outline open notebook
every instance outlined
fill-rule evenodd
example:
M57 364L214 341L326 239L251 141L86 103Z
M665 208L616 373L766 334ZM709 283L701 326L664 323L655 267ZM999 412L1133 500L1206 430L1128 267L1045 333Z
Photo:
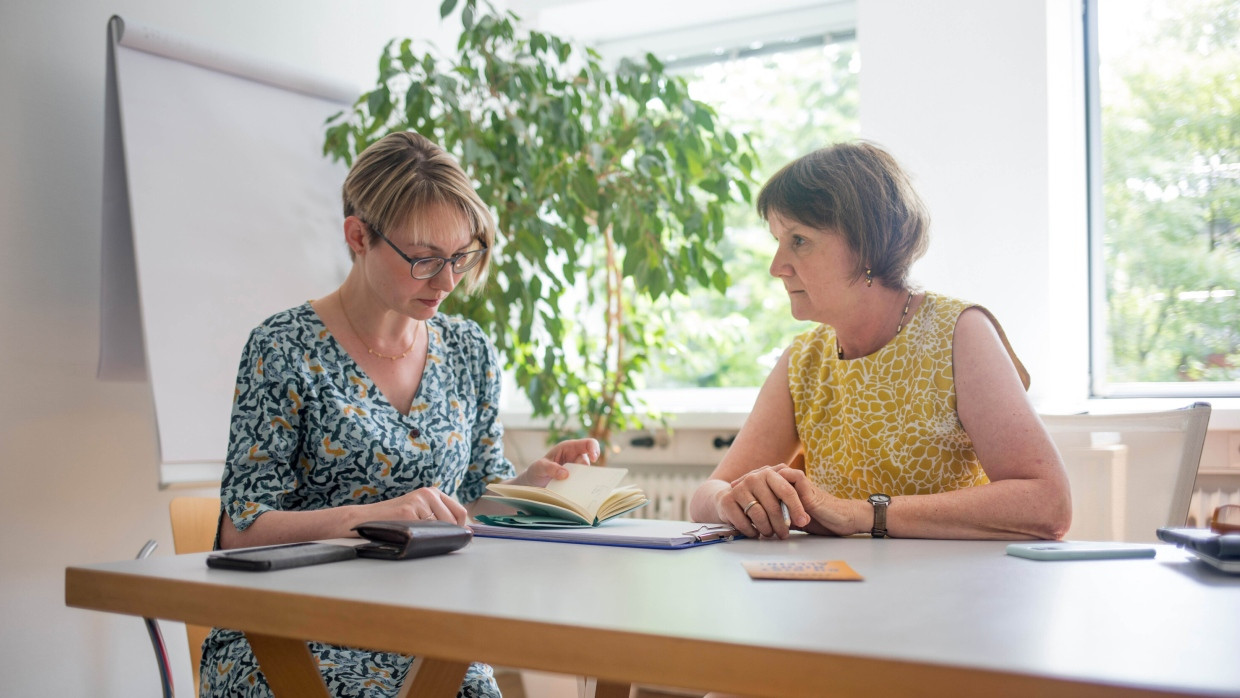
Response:
M591 527L645 505L648 501L644 492L633 485L619 486L627 473L626 469L597 467L575 463L566 463L570 475L564 480L553 480L544 487L498 483L489 484L483 498L513 507L518 513L501 515L478 515L478 520L485 524L500 526L534 528L567 527Z

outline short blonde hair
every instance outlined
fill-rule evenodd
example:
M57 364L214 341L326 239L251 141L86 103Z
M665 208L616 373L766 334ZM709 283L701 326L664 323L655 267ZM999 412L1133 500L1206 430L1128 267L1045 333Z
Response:
M869 268L874 276L887 285L908 288L908 273L912 263L925 254L929 241L929 214L907 175L891 155L871 142L839 143L817 150L786 165L763 186L757 201L758 212L765 219L774 212L811 228L835 231L842 235L857 258L856 274L861 277Z
M368 244L372 246L379 242L375 227L386 234L434 206L445 206L460 213L470 229L471 236L487 249L481 262L466 272L463 282L466 293L472 293L485 279L496 235L496 227L489 210L475 191L469 178L457 162L439 146L418 133L409 131L391 133L366 148L356 159L342 187L344 217L357 216L369 225Z

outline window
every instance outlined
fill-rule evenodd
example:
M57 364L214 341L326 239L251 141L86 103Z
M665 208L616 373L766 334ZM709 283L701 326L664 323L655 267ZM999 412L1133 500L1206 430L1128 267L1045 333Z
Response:
M722 119L735 131L749 133L762 163L756 175L760 185L786 163L814 149L858 136L858 53L855 39L850 35L831 38L818 37L700 57L669 60L668 67L685 71L694 98L714 106ZM811 325L792 319L783 287L767 273L775 245L766 226L752 207L737 206L729 215L729 233L722 255L730 261L731 284L725 296L707 294L673 299L671 311L685 320L674 325L674 349L659 359L646 379L651 388L744 387L760 385L794 335Z
M1240 395L1240 78L1240 0L1087 0L1087 39L1091 44L1089 70L1093 389L1098 396Z
M711 103L732 129L748 131L761 160L752 189L754 197L764 180L793 158L837 140L859 136L859 64L854 0L771 0L758 4L741 0L634 0L621 4L592 0L510 0L510 9L532 26L591 45L608 61L651 53L689 80L694 98ZM729 261L730 287L725 297L710 292L664 302L649 310L673 316L673 349L650 359L651 368L641 378L643 401L677 417L677 429L732 426L750 410L757 390L792 337L809 326L791 318L786 293L767 271L776 245L752 206L738 206L727 217L729 232L723 253Z

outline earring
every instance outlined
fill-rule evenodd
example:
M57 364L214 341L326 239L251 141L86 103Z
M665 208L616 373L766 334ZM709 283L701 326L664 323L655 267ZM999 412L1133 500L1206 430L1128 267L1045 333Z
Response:
M865 272L866 280L866 287L872 287L873 279L873 273L871 268L867 267Z

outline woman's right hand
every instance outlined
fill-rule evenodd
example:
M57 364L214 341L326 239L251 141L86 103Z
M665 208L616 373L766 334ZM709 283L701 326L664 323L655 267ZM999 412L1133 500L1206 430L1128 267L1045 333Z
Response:
M441 520L464 526L468 520L465 508L453 498L434 487L424 487L389 500L367 504L353 504L308 511L289 511L271 510L258 517L243 531L238 531L230 515L223 516L220 532L220 544L222 549L279 544L357 536L356 525L369 521L394 520Z
M808 525L811 520L802 503L795 487L780 472L791 468L783 463L773 466L765 466L749 472L730 483L730 487L721 490L716 494L715 504L720 520L729 523L747 536L773 536L783 539L789 536L790 525L801 527ZM787 508L789 518L785 519L781 505Z
M464 506L451 497L435 487L423 487L392 499L368 505L370 520L441 520L464 526L468 520L468 515Z

